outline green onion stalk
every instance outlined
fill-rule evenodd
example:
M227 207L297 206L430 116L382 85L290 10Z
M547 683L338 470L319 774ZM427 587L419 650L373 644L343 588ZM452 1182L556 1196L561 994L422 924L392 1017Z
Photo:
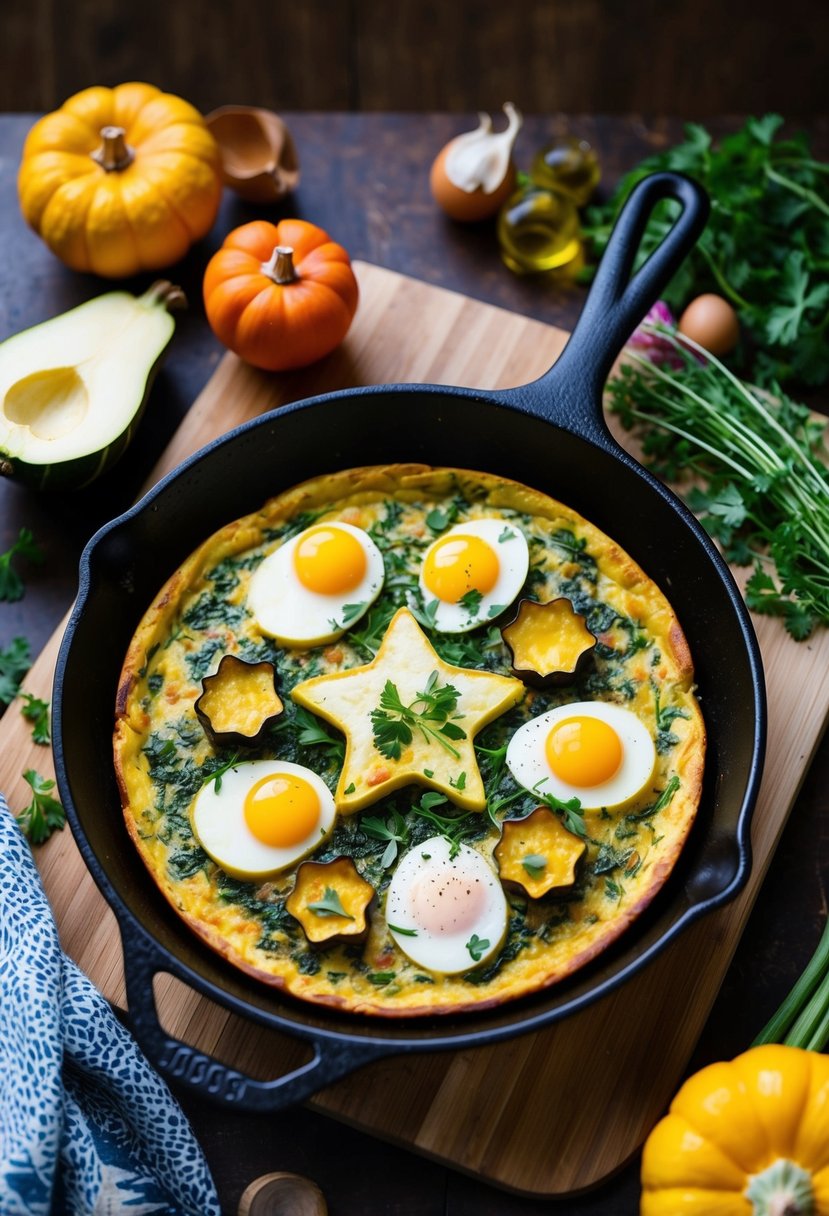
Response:
M640 435L645 456L657 472L673 480L690 474L696 483L686 500L721 546L728 560L756 567L746 587L747 602L754 611L782 617L790 633L799 640L809 636L817 625L829 623L829 472L821 457L824 424L778 389L773 396L753 389L694 341L660 325L644 324L637 333L649 335L672 362L657 362L659 352L651 349L650 357L628 344L619 374L608 383L609 407L619 415L624 426Z
M771 1043L780 1043L815 1051L824 1051L829 1045L829 919L827 919L819 944L810 962L778 1010L754 1040L752 1046Z

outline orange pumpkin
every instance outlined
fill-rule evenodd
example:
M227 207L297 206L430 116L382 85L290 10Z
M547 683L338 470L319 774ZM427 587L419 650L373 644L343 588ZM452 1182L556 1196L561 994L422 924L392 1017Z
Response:
M332 241L324 230L303 220L289 219L276 224L257 220L233 230L207 266L203 287L207 319L219 340L247 362L269 371L304 367L329 353L343 340L351 324L358 303L358 287L346 250Z
M221 196L218 146L197 111L187 102L145 83L128 83L113 88L91 87L69 98L60 109L41 118L27 134L18 179L18 193L25 220L68 267L109 277L123 277L168 266L184 257L191 244L205 235L215 220Z

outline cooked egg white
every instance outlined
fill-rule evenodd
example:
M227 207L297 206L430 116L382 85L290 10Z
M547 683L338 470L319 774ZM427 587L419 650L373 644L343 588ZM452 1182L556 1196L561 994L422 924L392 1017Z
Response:
M508 907L498 876L482 855L469 846L461 844L453 858L451 843L441 836L431 838L413 848L403 857L392 876L387 893L385 913L390 934L403 952L416 964L436 973L455 974L469 970L489 960L500 950L507 931Z
M424 555L419 577L419 585L425 608L439 631L449 633L466 632L500 615L519 595L529 569L529 554L527 542L521 530L512 522L493 518L468 521L451 528L432 543Z
M656 760L655 746L649 730L632 712L619 706L602 702L579 702L559 707L530 720L516 731L507 746L506 763L517 782L526 789L552 795L565 801L577 796L585 810L618 807L632 800L652 779Z
M336 815L333 796L321 778L304 766L277 760L256 760L239 764L202 786L195 798L191 813L194 832L199 843L208 855L231 876L243 879L261 879L286 869L315 849L332 831Z
M361 618L381 592L384 578L383 558L377 546L364 530L340 521L317 523L288 540L265 559L254 572L248 588L248 606L262 631L288 647L323 645L334 641Z

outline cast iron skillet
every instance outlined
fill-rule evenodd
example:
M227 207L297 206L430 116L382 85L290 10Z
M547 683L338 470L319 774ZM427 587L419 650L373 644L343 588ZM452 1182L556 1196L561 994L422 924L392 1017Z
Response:
M83 857L118 918L124 947L128 1004L136 1037L160 1072L220 1101L248 1110L272 1110L304 1098L362 1064L396 1053L479 1046L538 1029L597 1000L637 972L697 916L730 900L746 881L750 864L749 819L760 780L765 732L765 704L761 664L752 625L730 573L707 536L681 502L619 447L606 430L601 413L601 390L616 354L698 236L707 216L707 201L699 186L680 176L660 173L640 183L621 215L573 336L552 370L531 385L495 393L437 386L384 386L332 393L269 413L207 446L160 482L138 505L100 530L82 555L79 597L59 653L55 689L55 757L60 792ZM156 889L126 834L113 772L111 741L115 695L121 663L138 620L164 580L201 541L224 523L257 509L268 497L313 475L348 467L413 461L470 468L515 478L566 502L621 543L674 602L694 658L709 742L702 802L693 832L668 883L631 930L584 971L542 993L488 1011L429 1019L377 1019L327 1011L281 995L225 963L189 931ZM169 1036L159 1024L151 984L157 971L170 973L235 1012L306 1041L314 1051L309 1062L272 1081L251 1080ZM632 278L633 261L648 217L657 202L668 197L681 203L681 213L661 246Z

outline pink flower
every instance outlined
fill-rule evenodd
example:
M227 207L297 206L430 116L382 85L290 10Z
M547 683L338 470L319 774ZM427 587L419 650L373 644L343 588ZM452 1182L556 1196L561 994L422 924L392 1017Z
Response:
M682 368L684 360L665 338L643 327L650 325L658 325L676 331L676 321L666 303L660 299L653 305L640 325L629 338L628 344L644 353L654 364L664 364L674 369Z

